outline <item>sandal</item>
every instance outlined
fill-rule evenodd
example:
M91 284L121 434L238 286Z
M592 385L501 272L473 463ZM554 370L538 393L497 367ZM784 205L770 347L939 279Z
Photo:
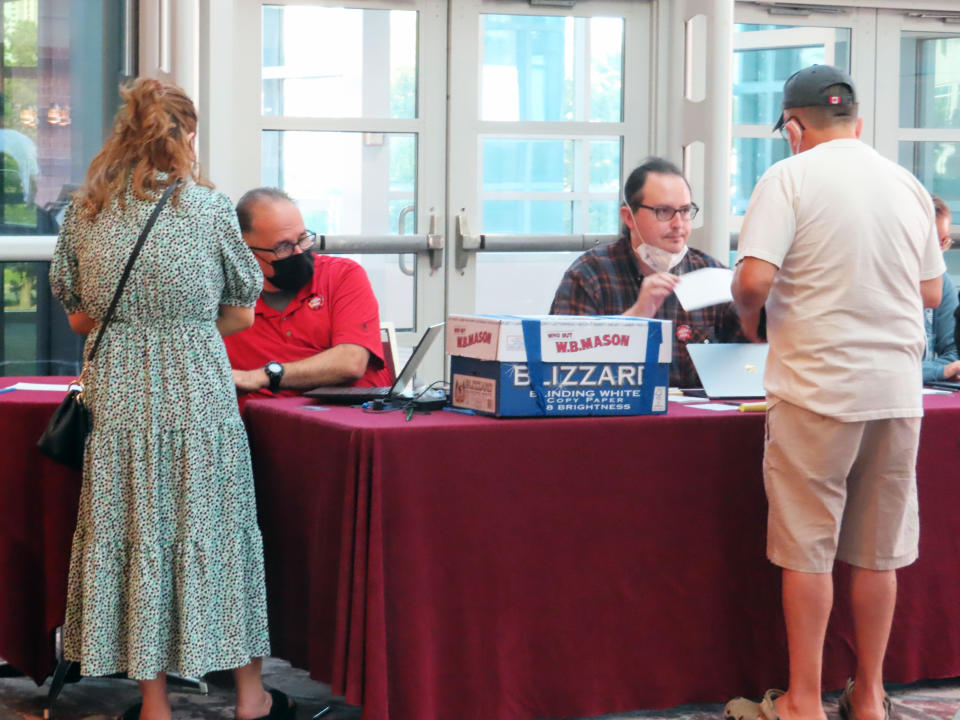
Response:
M852 707L851 701L854 682L853 678L848 678L847 684L838 701L838 706L840 715L843 720L857 720ZM888 695L884 692L883 704L885 720L890 720L892 715L892 703Z
M270 688L268 691L272 698L272 705L269 713L252 720L291 720L295 717L296 711L296 703L292 700L283 692L279 690Z
M758 703L743 697L734 698L727 703L724 709L724 719L729 720L756 720L761 717L770 720L779 720L773 700L783 695L784 691L777 689L769 689L764 694L762 700Z

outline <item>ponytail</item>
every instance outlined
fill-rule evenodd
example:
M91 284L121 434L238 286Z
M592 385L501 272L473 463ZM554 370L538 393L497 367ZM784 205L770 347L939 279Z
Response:
M202 176L193 148L193 137L197 128L197 114L191 99L177 86L163 83L151 78L140 78L120 90L124 102L115 116L113 132L89 166L84 184L75 195L75 202L82 216L92 220L114 199L124 208L127 184L136 198L148 201L156 200L167 186L175 181L189 179L200 185L212 187ZM182 184L171 198L171 204L178 204ZM167 174L162 180L156 176L159 171Z

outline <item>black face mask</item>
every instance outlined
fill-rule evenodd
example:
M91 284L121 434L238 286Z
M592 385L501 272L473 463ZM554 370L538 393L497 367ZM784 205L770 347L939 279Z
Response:
M274 275L266 279L280 290L295 292L301 289L312 278L314 270L314 255L312 251L302 252L270 263L274 270Z

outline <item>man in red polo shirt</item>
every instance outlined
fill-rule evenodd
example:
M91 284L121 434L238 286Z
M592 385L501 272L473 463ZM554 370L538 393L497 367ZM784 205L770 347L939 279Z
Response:
M306 229L299 210L287 194L276 188L260 188L247 192L238 203L237 212L242 235L258 261L264 276L263 290L255 308L255 322L251 328L224 338L238 393L257 396L294 396L305 390L324 385L389 386L392 380L384 364L377 302L363 267L349 259L312 253L315 235Z

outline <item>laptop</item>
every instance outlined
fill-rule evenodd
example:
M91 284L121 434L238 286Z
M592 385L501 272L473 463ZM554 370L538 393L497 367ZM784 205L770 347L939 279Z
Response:
M769 345L754 343L692 343L685 345L701 381L706 396L711 399L734 398L765 398L763 383L764 371Z
M304 392L305 396L332 404L355 404L379 399L387 400L399 397L411 386L417 370L426 356L436 337L443 332L444 323L439 323L429 327L421 338L413 352L398 375L393 385L385 387L363 387L323 386Z
M925 383L925 386L933 388L955 391L960 391L960 381L946 380L938 380Z

